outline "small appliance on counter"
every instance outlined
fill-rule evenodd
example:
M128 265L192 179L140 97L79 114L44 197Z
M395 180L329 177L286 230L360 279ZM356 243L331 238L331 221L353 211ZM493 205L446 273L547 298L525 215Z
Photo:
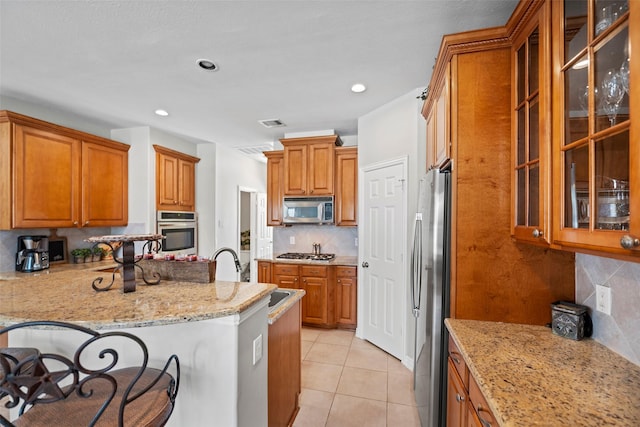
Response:
M16 258L16 271L29 272L44 270L49 268L49 240L47 236L38 235L40 236L19 236L18 240Z
M552 330L554 334L575 340L579 340L592 335L593 326L592 321L588 313L588 307L581 305L565 301L558 301L551 304L552 312Z

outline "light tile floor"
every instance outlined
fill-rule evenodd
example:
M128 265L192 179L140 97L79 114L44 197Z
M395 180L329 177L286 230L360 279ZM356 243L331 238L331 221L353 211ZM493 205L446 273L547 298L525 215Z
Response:
M300 398L300 410L294 423L294 427L313 427L317 426L338 427L358 426L405 427L420 426L413 393L412 380L412 373L396 359L370 343L355 337L354 332L341 330L326 330L303 327L302 332L302 390Z

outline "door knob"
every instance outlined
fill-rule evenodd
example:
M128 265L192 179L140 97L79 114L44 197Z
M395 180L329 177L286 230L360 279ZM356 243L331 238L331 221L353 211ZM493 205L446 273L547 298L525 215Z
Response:
M364 268L368 268L369 266L368 261L367 263L366 261L362 263L362 267Z
M640 239L633 237L629 235L626 235L621 238L620 243L621 246L626 249L632 249L636 247L640 246Z

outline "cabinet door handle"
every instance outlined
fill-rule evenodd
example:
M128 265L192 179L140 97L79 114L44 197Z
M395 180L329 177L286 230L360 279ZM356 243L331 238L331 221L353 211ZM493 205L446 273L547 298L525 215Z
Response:
M481 416L481 412L488 412L482 407L483 406L479 404L477 409L478 417L483 427L491 427L492 425L490 421L488 421Z
M337 283L341 283L341 279L339 279L338 278Z
M451 359L458 365L461 363L459 358L456 356L459 356L460 355L456 352L451 352L450 355Z
M626 235L622 237L620 241L620 245L625 249L632 249L636 247L640 246L640 239L633 237L629 235Z
M459 395L461 394L456 394L456 401L460 403L464 402L465 400L464 396Z
M88 226L89 224L89 220L87 220L86 222L85 220L84 226Z
M79 225L78 224L78 221L74 221L73 224L75 226Z
M534 229L532 233L533 237L535 238L539 238L543 237L544 233L543 231L538 229Z

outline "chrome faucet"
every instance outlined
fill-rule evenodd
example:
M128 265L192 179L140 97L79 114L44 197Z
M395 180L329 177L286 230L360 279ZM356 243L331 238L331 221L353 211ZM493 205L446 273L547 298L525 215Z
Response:
M211 256L211 259L216 260L219 254L223 252L230 252L233 257L237 272L241 272L241 265L238 257L236 252L232 249L228 247L224 247L219 249Z

